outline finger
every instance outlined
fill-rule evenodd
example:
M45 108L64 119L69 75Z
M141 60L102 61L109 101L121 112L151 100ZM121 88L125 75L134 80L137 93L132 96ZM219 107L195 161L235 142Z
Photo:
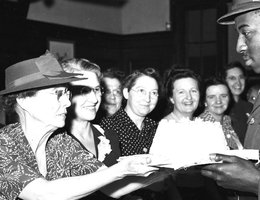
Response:
M222 154L210 154L210 160L217 162L221 162L222 160L222 162L231 163L237 162L238 159L241 159L235 156L226 155Z
M202 169L201 172L202 175L213 179L216 180L217 178L217 176L215 172L214 171L210 171Z
M216 172L220 169L218 169L221 164L211 164L204 166L201 171L207 171Z

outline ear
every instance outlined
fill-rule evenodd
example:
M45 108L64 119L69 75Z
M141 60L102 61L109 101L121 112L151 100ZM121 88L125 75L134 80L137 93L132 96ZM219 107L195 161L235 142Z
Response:
M125 99L128 99L129 95L129 93L128 88L124 88L123 91L123 95Z
M30 109L31 103L29 100L30 98L29 97L23 98L17 97L16 100L17 104L22 108L25 110L28 110L29 107Z
M209 105L205 102L204 104L206 108L208 106Z
M169 99L172 104L174 104L174 101L172 97L169 98Z

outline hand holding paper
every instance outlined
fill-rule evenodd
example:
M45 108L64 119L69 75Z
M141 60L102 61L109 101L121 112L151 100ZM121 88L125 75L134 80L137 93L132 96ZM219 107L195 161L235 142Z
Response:
M258 193L258 184L260 179L260 175L259 171L252 162L235 156L218 154L210 156L212 160L218 162L222 162L220 163L204 166L202 170L202 175L206 176L215 180L217 184L223 187L237 190L242 191L252 192L256 194Z

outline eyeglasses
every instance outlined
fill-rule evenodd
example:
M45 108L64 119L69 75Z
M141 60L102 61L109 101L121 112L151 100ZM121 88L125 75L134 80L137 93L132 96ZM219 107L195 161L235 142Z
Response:
M105 92L106 95L112 95L112 94L116 96L122 96L122 91L119 89L112 90L106 89Z
M143 96L143 97L147 95L148 93L152 99L154 99L158 98L159 94L157 90L153 90L148 92L148 90L147 92L144 88L140 88L134 89L132 87L131 91L132 90L138 94L139 96Z
M57 99L59 102L61 97L67 97L70 101L71 97L71 93L68 89L67 87L65 90L56 90L53 92L49 94L52 94L57 96Z
M72 85L74 86L70 86L70 91L71 91L73 95L87 95L91 93L93 91L95 95L100 96L103 94L103 90L102 87L99 86L94 88L87 86L78 86Z

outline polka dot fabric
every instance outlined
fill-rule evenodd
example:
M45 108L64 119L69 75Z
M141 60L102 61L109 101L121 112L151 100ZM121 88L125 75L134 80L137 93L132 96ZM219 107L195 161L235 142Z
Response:
M119 110L119 111L112 116L107 118L105 118L101 121L100 126L105 130L112 130L116 132L118 134L119 138L120 145L121 151L122 156L126 156L130 155L141 154L149 153L149 150L151 146L156 130L158 123L149 118L145 118L143 123L144 123L142 130L139 130L132 120L129 117L126 112L122 109Z

